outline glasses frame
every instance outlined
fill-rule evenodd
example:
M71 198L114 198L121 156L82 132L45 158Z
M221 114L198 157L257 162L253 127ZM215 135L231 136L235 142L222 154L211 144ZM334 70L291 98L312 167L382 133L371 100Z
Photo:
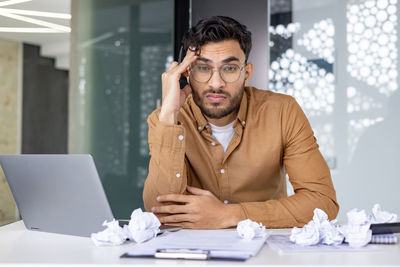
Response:
M246 66L248 64L244 64L242 67L238 66L240 67L239 74L236 80L231 82L225 81L225 80L222 76L221 70L223 66L228 65L238 65L236 64L232 64L226 63L217 68L215 67L211 69L211 72L209 77L208 80L204 81L204 82L196 80L193 76L192 73L192 68L197 65L205 65L210 66L207 64L194 64L194 65L190 67L190 77L197 82L201 83L205 83L209 82L215 71L218 71L220 78L226 83L233 83L239 80L240 77L242 72Z

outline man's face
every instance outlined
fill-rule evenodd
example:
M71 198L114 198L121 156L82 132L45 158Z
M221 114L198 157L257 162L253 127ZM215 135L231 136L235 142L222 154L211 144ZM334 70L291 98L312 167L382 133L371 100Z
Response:
M208 43L202 46L198 59L193 63L189 77L189 82L191 86L195 103L199 106L203 114L207 117L213 119L220 119L234 113L236 113L240 105L244 90L244 87L247 83L251 75L252 68L251 64L245 65L245 55L237 40L227 40L225 41ZM195 79L194 68L197 65L201 71L205 69L212 69L213 71L208 81L202 82ZM233 81L226 81L228 76L235 65L240 68L237 80ZM221 67L224 67L221 71L227 73L225 77L221 77L220 72Z

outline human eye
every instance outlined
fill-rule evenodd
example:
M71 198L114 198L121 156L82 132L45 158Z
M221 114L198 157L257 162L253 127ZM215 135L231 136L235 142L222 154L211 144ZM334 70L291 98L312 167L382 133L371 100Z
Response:
M239 68L240 67L234 64L227 64L222 67L222 71L228 73L236 72Z
M199 64L195 66L198 71L205 72L209 72L211 68L207 65L203 64Z

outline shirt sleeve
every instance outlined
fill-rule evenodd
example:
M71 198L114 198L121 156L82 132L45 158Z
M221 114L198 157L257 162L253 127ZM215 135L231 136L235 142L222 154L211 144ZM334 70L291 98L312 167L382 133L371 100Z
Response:
M187 178L187 171L185 161L185 128L181 125L169 125L159 121L158 116L160 110L158 109L151 114L148 119L148 124L149 128L148 135L148 139L150 154L149 172L144 185L143 195L144 205L146 210L150 210L152 207L161 205L156 199L158 195L173 193L182 194L186 192Z
M294 189L295 194L291 196L279 199L262 202L253 202L241 203L242 207L248 218L255 221L261 222L267 227L274 228L302 226L312 220L314 208L319 208L325 211L328 215L330 220L336 218L339 208L329 169L320 151L313 132L309 123L302 109L294 99L291 97L286 106L282 111L282 135L284 140L283 149L284 153L283 158L283 162L290 181Z

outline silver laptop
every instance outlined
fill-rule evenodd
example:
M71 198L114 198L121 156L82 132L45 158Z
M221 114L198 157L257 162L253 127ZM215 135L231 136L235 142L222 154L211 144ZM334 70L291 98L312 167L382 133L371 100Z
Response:
M90 236L90 234L104 229L102 223L106 220L111 220L113 216L92 157L88 155L79 155L69 154L67 155L0 155L0 162L25 225L27 229L48 232L81 236Z

